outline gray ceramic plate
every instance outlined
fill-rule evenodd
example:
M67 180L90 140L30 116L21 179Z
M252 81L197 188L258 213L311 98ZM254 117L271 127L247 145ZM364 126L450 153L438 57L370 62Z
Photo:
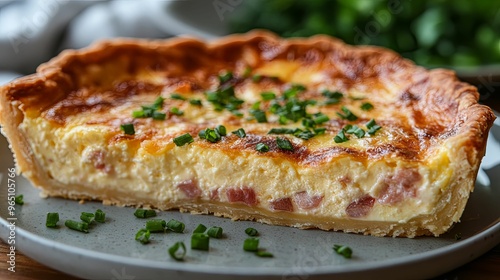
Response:
M143 245L133 239L136 231L145 225L145 221L134 217L132 208L108 207L96 202L81 204L75 201L54 198L44 199L39 197L39 192L23 177L15 177L16 194L24 194L25 205L16 207L14 215L9 215L7 201L7 185L9 168L13 167L12 155L4 138L0 136L0 217L0 236L5 241L14 236L16 249L41 263L58 270L84 278L113 279L152 279L159 278L178 279L256 279L316 279L334 276L338 279L357 277L370 278L427 278L441 274L472 260L500 243L500 209L497 204L500 194L500 126L495 126L490 135L487 154L483 163L483 170L477 184L460 222L448 233L438 238L428 237L411 239L401 238L384 238L315 230L302 230L285 227L271 226L250 222L237 222L212 216L183 214L172 211L159 213L159 217L167 220L173 218L183 221L186 225L185 233L152 234L152 243ZM223 227L225 234L223 239L211 239L209 252L188 249L186 262L177 262L170 258L166 249L177 241L183 241L189 246L192 231L199 222L208 226L217 225ZM59 212L62 221L69 219L78 219L81 211L92 212L99 208L103 209L107 215L106 223L94 225L88 234L73 231L63 226L55 229L45 227L45 216L47 212ZM242 243L246 237L244 230L248 227L255 227L260 233L260 246L275 254L273 258L259 258L242 250ZM354 250L353 259L346 259L334 253L331 247L335 244L346 244ZM461 234L462 240L454 240L457 233ZM9 229L9 222L15 222L15 228Z

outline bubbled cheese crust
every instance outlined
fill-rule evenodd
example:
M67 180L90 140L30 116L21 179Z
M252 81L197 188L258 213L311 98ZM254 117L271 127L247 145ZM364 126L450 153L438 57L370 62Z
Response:
M14 153L19 171L48 196L59 196L75 199L93 199L112 204L156 207L165 210L173 208L189 211L298 227L395 236L441 235L459 220L473 186L494 116L490 109L477 103L478 93L474 87L458 81L452 72L440 69L428 71L387 50L374 47L352 47L330 37L318 36L307 39L284 40L265 32L253 32L248 34L231 36L211 43L179 38L161 41L117 40L102 42L84 50L69 50L38 68L36 74L18 79L0 89L0 121ZM293 144L293 152L277 147L275 135L266 134L270 129L278 127L301 128L301 122L280 125L276 115L269 113L271 101L262 101L260 92L273 91L279 96L294 84L304 85L307 89L297 97L302 100L316 100L317 104L306 107L309 114L321 112L329 117L325 134L306 140L289 135L283 135ZM236 97L245 101L239 111L245 115L239 118L227 110L216 111L205 95L222 85L217 76L228 71L234 74L228 83L234 86ZM346 124L363 127L373 117L382 128L375 134L360 138L350 135L348 142L336 143L333 139ZM242 139L230 133L215 144L198 137L198 131L223 124L229 132L243 127L247 135ZM162 110L167 114L166 121L132 117L132 112L154 102L159 95L165 98ZM249 118L251 106L260 100L269 122L259 123ZM344 96L339 104L323 105L326 100L321 93L325 89L342 92ZM195 138L193 143L177 148L172 139L188 132ZM359 117L356 121L344 120L337 115L343 105ZM202 107L169 97L175 92L188 99L202 99ZM120 129L120 124L134 123L135 135L126 135ZM255 150L258 143L266 143L270 149L266 154ZM372 103L375 108L366 112L360 108L364 102ZM180 116L168 113L173 106L185 113Z

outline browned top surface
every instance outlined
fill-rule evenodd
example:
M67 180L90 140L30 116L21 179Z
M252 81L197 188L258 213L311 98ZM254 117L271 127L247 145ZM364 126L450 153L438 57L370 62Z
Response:
M40 66L36 74L19 79L1 89L1 94L28 117L42 117L57 127L80 125L96 125L108 127L114 133L109 142L155 140L161 143L171 142L174 137L186 132L196 135L204 128L224 124L229 132L243 126L249 136L241 139L232 134L216 144L197 139L194 144L236 151L247 150L255 151L255 145L260 142L268 143L271 151L265 155L286 157L305 164L316 164L341 155L363 158L395 157L411 161L424 159L438 145L447 139L456 136L466 138L471 149L483 151L487 132L495 117L490 109L477 103L478 95L476 88L457 80L452 72L445 70L428 71L388 50L374 47L352 47L329 37L318 36L308 39L283 40L263 31L244 35L232 36L209 44L192 39L173 39L161 41L117 40L99 43L87 49L66 51L49 62ZM266 135L269 128L281 126L268 111L269 123L258 123L254 120L248 120L248 111L261 92L271 90L279 96L293 84L302 84L308 89L297 96L301 100L317 100L320 104L326 99L320 94L323 89L342 92L345 96L340 104L308 107L308 113L322 112L331 118L324 126L327 134L303 141L288 135L294 144L294 151L285 151L278 148L275 142L276 135ZM230 70L235 76L228 83L235 87L236 97L246 101L240 110L246 116L238 118L226 111L216 112L206 100L206 93L224 85L219 83L218 74ZM165 121L131 118L131 112L151 102L159 95L166 97L163 111L167 113L170 107L178 107L186 111L184 117L168 114ZM352 134L350 142L338 144L331 139L347 124L363 126L372 117L384 128L374 136L358 140ZM188 101L173 100L168 97L175 91L191 98L204 100L203 108L190 105ZM356 122L340 119L336 113L341 111L341 106L346 106L360 118ZM133 136L124 135L118 127L124 123L134 123L137 133ZM374 104L374 109L368 112L358 109L363 102ZM261 103L261 109L269 111L270 101ZM262 74L262 78L256 82L251 79L254 74ZM288 127L302 127L300 122L288 123ZM244 75L247 68L251 69L251 75Z

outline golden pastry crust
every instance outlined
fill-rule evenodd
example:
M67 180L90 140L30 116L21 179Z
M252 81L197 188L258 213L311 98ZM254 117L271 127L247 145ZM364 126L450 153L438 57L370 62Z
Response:
M102 42L83 50L68 50L37 69L37 73L17 80L0 88L0 122L14 152L18 168L34 185L42 188L47 195L68 197L74 199L96 199L119 205L147 205L161 209L181 208L196 212L213 213L238 219L252 219L275 224L359 232L376 235L413 236L425 234L439 235L459 219L472 189L481 159L484 155L488 131L495 117L490 109L477 103L478 93L476 88L457 80L453 72L441 69L426 70L388 50L376 47L353 47L331 37L317 36L307 39L282 39L262 30L242 35L235 35L210 43L184 38L155 41L123 39ZM128 199L126 191L92 193L84 184L69 184L58 181L56 174L51 174L36 156L29 136L22 124L27 119L41 119L55 129L78 126L110 127L106 136L106 145L126 144L136 150L146 143L155 142L157 146L172 146L172 138L188 132L196 136L200 130L222 123L232 128L245 127L248 136L241 139L232 134L216 144L197 140L192 145L205 150L214 150L232 158L258 155L273 160L283 160L298 169L318 168L322 173L333 162L346 158L367 165L378 162L414 168L427 164L445 147L453 174L448 185L443 190L432 214L413 218L405 222L364 221L350 218L321 219L309 224L307 214L281 211L257 210L250 206L225 204L219 201L163 201L141 197ZM202 99L205 92L218 86L217 74L231 70L236 76L232 82L238 95L256 86L261 90L285 90L293 83L304 83L308 88L300 97L306 99L321 99L321 88L334 89L358 97L361 92L376 108L368 114L358 110L359 125L374 117L384 129L387 141L379 141L374 137L355 145L325 144L319 140L293 141L294 151L285 151L276 145L274 136L266 135L270 128L279 127L278 122L256 123L228 114L199 121L195 112L189 112L183 117L170 115L162 123L130 118L130 111L155 96L177 91ZM349 121L332 118L326 125L326 135L333 138ZM341 104L322 107L320 112L331 113L340 110L340 106L359 107L360 101L348 98ZM138 131L134 136L124 135L118 126L131 121ZM243 74L248 67L263 75L257 83ZM261 142L268 144L270 152L262 155L255 151L255 145ZM181 106L181 101L166 99L165 107ZM162 132L164 127L182 127L174 132ZM247 112L252 104L243 104L242 111ZM278 79L267 73L278 73ZM265 111L270 104L263 104Z

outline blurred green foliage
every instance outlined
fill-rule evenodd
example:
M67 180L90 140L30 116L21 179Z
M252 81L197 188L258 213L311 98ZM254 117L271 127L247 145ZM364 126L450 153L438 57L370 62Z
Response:
M424 66L433 67L443 66L464 67L493 64L500 64L500 0L340 0L336 1L326 0L246 0L230 17L230 28L232 32L239 33L248 31L256 28L274 31L284 37L305 37L317 34L328 34L339 38L350 44L365 44L385 46L394 50Z

